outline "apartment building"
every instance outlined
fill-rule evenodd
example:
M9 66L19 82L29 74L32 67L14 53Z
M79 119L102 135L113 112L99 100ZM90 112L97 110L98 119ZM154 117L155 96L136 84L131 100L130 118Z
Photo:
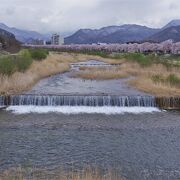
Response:
M60 45L64 44L64 38L57 34L53 34L51 38L51 44L54 45Z

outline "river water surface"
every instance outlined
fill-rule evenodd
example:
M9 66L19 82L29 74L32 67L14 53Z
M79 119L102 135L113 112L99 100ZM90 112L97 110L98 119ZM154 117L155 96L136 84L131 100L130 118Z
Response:
M67 167L72 165L76 168L80 168L87 165L104 168L116 168L122 176L128 179L180 179L180 112L162 112L134 115L135 114L114 115L92 114L67 115L59 113L39 114L35 114L15 115L10 112L6 112L5 110L1 110L0 115L0 170L8 169L12 167L31 165L33 167L55 169L62 166Z
M141 92L136 89L129 86L124 82L127 81L127 78L122 79L110 80L104 80L100 81L92 80L86 80L78 78L72 78L72 74L80 69L78 69L78 64L83 64L83 61L82 63L78 63L74 68L73 65L71 71L63 74L59 74L42 80L33 87L30 91L24 93L29 94L54 94L52 95L65 94L84 95L89 94L93 95L94 94L106 94L110 95L111 94L116 95L120 95L124 96L129 95L127 96L134 95L148 95L145 93ZM92 64L96 64L102 67L105 63L99 61L91 60L85 63L87 67L87 64L91 65Z

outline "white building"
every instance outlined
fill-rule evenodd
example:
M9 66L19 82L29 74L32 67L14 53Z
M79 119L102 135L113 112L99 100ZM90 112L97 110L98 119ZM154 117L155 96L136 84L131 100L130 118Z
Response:
M51 38L51 44L54 45L60 45L64 44L64 38L57 34L53 34Z
M0 49L1 51L3 46L1 42L0 41Z

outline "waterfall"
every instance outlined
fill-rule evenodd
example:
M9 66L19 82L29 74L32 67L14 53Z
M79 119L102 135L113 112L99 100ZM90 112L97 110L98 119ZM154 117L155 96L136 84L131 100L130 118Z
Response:
M19 95L15 96L11 96L9 97L7 102L12 106L28 105L43 106L111 106L128 107L132 107L136 106L141 107L154 107L156 106L155 99L154 97L148 96L97 96L84 96L78 95L80 96L66 95L57 96L49 95L44 96L38 95Z
M29 105L36 106L93 106L95 107L100 106L98 107L107 106L111 106L116 107L114 106L123 107L158 107L164 109L180 109L180 97L164 97L142 96L128 96L106 95L61 95L57 96L53 95L14 95L12 96L0 96L0 107L5 106L25 106Z
M0 96L0 107L4 106L5 104L5 97L4 96Z

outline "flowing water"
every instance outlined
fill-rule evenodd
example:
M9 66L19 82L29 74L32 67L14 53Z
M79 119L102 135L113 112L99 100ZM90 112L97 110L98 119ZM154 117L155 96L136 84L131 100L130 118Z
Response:
M72 64L72 70L67 73L50 77L42 80L29 91L21 95L6 97L0 97L0 106L9 105L4 109L0 109L0 171L19 166L26 167L28 166L53 170L60 167L80 169L86 166L99 167L103 169L116 169L121 175L127 179L180 179L180 112L174 111L163 111L156 108L156 103L154 97L148 94L139 91L124 84L127 79L98 81L84 80L71 77L72 73L78 70L82 63L78 64ZM90 61L85 63L88 66L107 66L107 64L96 61Z
M83 63L77 63L77 65L72 65L72 70L69 72L63 74L59 74L42 80L33 87L32 90L24 93L29 94L45 94L59 95L63 94L90 95L94 95L92 94L99 95L105 94L112 95L130 96L137 95L148 95L133 88L128 86L125 82L127 78L123 79L109 80L98 81L94 80L86 80L78 78L72 78L72 74L78 70L79 64L82 65ZM104 66L105 63L98 61L92 61L94 60L87 62L83 64L90 66L92 63L95 67L99 65L99 67Z
M119 170L120 174L129 179L180 179L180 112L159 112L139 114L104 115L102 114L89 114L68 115L60 113L36 114L32 113L30 114L16 115L1 109L0 116L0 170L7 169L21 165L23 167L30 166L40 168L45 167L51 169L55 169L62 166L67 167L81 168L87 165L96 166L104 168L115 168Z

